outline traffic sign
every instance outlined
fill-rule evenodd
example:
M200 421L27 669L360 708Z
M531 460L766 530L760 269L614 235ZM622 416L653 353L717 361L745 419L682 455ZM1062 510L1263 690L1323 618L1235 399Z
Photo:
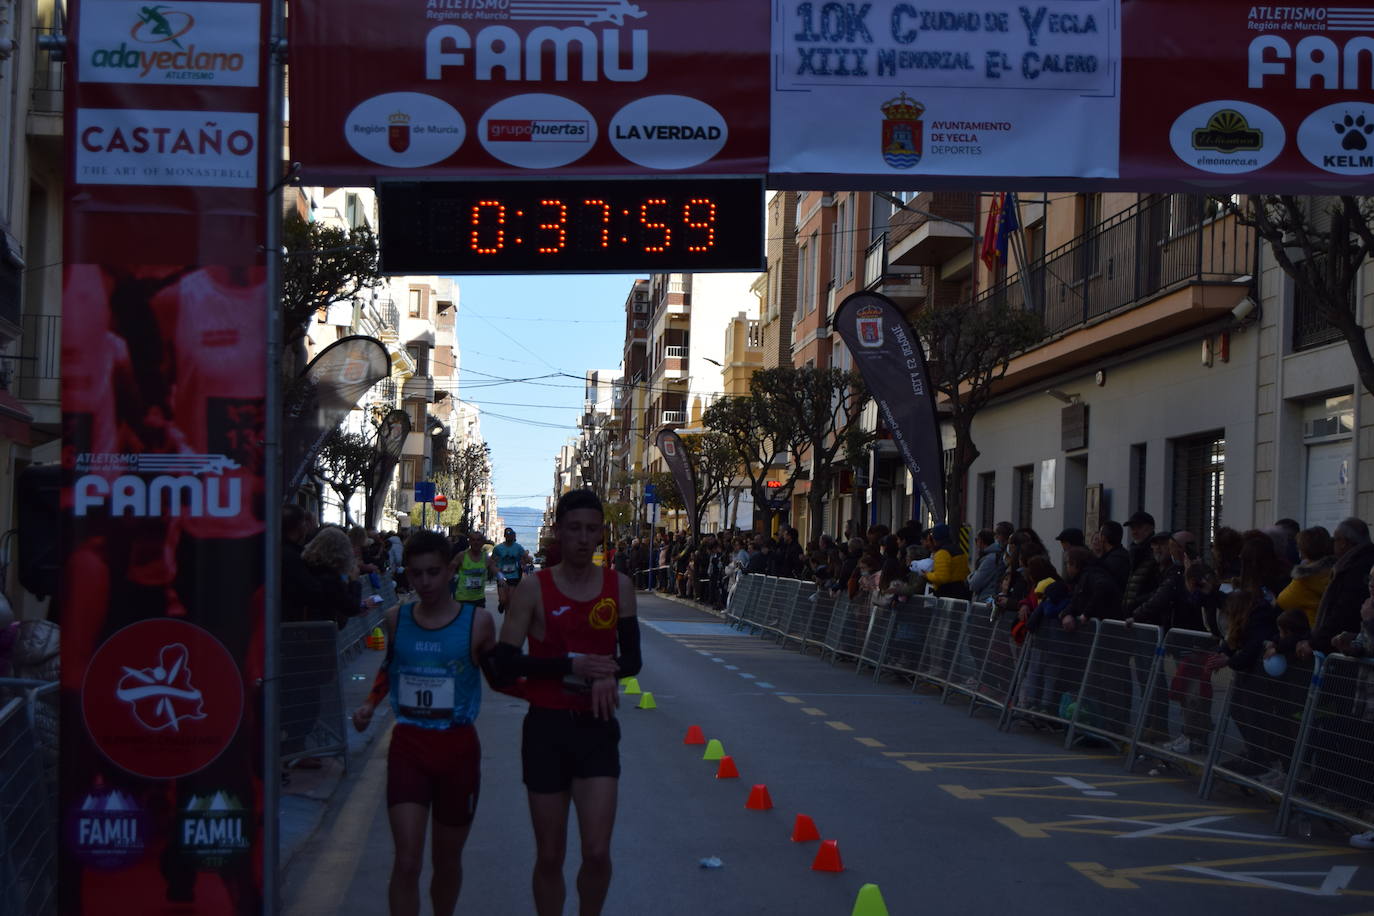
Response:
M655 504L659 502L655 484L650 483L646 483L644 489L644 502L647 504Z
M414 501L419 503L432 502L436 494L436 486L434 482L430 481L416 481L414 485Z
M436 511L442 512L447 508L447 498L442 494L438 494L433 497L432 503Z

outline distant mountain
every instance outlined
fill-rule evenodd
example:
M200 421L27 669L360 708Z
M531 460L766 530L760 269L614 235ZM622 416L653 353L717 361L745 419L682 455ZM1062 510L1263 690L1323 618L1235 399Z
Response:
M499 511L506 525L514 529L516 533L517 540L531 552L538 547L538 530L543 522L543 509L517 507L500 507ZM495 536L499 541L499 532Z

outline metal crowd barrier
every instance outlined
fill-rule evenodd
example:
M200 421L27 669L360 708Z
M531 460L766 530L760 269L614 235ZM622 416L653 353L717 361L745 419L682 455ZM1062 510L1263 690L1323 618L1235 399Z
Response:
M1262 792L1278 801L1277 830L1284 833L1295 818L1305 828L1315 817L1358 831L1374 827L1374 661L1334 655L1315 665L1291 660L1283 677L1206 666L1218 647L1217 637L1207 633L1098 619L1070 632L1048 619L1020 645L1011 636L1017 615L982 604L923 596L879 604L865 596L856 600L794 580L748 574L740 579L724 616L736 626L806 650L815 648L832 663L853 662L857 673L892 674L939 690L942 704L955 696L969 699L969 716L986 707L999 711L1001 729L1021 718L1064 729L1066 747L1086 736L1108 741L1123 750L1128 770L1147 757L1194 771L1204 798L1220 779Z
M285 623L281 628L280 652L282 673L279 694L279 720L282 733L280 757L283 765L304 757L338 756L347 761L347 735L344 717L339 663L342 633L332 621Z
M56 698L57 682L0 679L0 690L23 693L0 702L0 912L40 916L56 912L57 900L56 773L53 764L45 762L46 753L35 727L39 720L39 704Z

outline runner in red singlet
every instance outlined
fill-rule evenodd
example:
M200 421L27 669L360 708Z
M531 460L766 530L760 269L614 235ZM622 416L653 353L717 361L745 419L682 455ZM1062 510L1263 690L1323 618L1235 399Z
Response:
M554 529L562 559L557 566L523 578L511 599L496 648L484 660L493 683L508 683L523 675L530 708L523 726L522 765L536 841L533 893L538 916L562 915L566 892L563 877L570 803L576 806L582 854L577 886L581 916L601 914L611 879L610 843L617 805L620 729L614 713L620 699L617 678L638 674L641 662L634 586L625 575L593 565L592 556L603 537L604 518L600 501L589 489L564 493L556 508ZM528 655L519 649L528 638Z

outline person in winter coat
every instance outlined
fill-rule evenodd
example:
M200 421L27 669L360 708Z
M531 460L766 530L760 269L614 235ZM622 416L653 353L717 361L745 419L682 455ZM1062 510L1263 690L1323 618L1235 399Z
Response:
M1332 650L1332 639L1342 633L1358 633L1362 624L1360 610L1367 595L1367 580L1374 563L1374 545L1370 541L1368 525L1358 518L1347 518L1338 525L1333 536L1333 551L1336 557L1331 580L1320 601L1315 624L1309 639L1297 642L1294 651L1299 658L1309 658L1314 651L1328 652Z
M1155 589L1142 604L1138 605L1132 615L1126 618L1127 624L1140 623L1157 625L1166 631L1176 625L1174 621L1179 609L1187 600L1183 577L1183 564L1175 562L1172 546L1175 542L1169 535L1157 535L1152 539L1151 546L1158 569L1158 583Z
M1060 617L1060 625L1065 630L1071 632L1087 624L1090 619L1118 619L1121 597L1112 578L1085 547L1072 547L1065 553L1064 568L1064 581L1073 588L1072 598Z
M1123 591L1123 616L1132 616L1136 608L1145 601L1154 590L1158 582L1158 566L1149 543L1155 532L1154 516L1139 510L1128 519L1127 524L1131 532L1132 542L1129 552L1131 564L1131 571Z
M1303 612L1308 618L1309 627L1315 625L1322 596L1330 583L1336 560L1331 536L1324 527L1318 526L1300 531L1296 539L1300 560L1291 572L1292 582L1277 596L1277 605L1282 611L1297 610Z
M1263 679L1268 677L1260 666L1268 642L1278 639L1277 610L1267 599L1262 588L1247 587L1231 592L1226 601L1227 633L1217 652L1207 659L1205 666L1210 672L1229 666L1234 673L1230 712L1245 744L1245 761L1239 762L1240 768L1251 770L1262 784L1272 787L1280 786L1284 778L1283 724L1273 709L1271 693Z
M967 599L970 593L967 581L969 574L968 556L953 540L949 525L940 524L934 526L927 537L927 546L934 561L933 567L926 577L935 594L940 597Z
M1005 568L1003 550L992 530L985 529L978 532L975 538L976 564L968 579L968 586L974 601L989 602L995 598Z

